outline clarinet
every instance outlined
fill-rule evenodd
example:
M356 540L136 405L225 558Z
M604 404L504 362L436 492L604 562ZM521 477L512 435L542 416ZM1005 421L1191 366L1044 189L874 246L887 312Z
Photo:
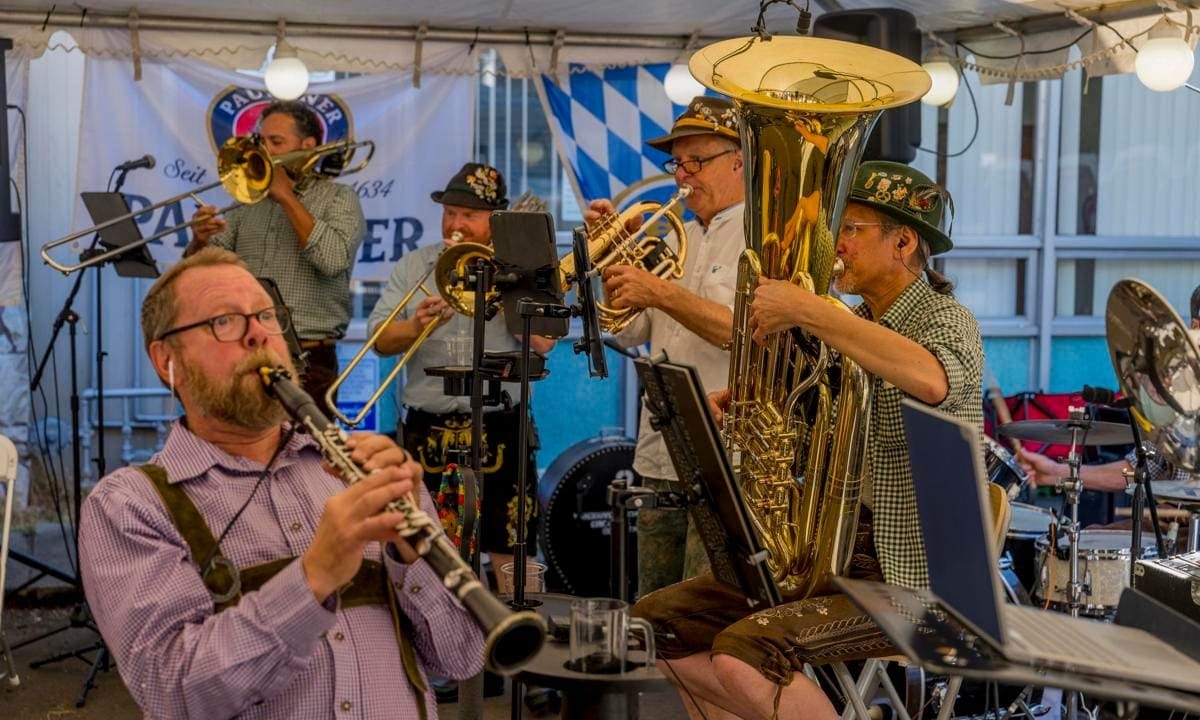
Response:
M537 654L545 641L546 627L541 617L532 611L514 612L486 589L446 535L439 524L420 508L412 495L390 502L386 510L403 514L405 518L396 530L430 566L473 617L485 634L484 662L488 670L504 676L519 670ZM282 368L261 367L260 377L269 395L278 400L291 418L307 430L318 444L325 459L351 484L366 478L366 473L351 458L346 446L347 434L324 415L310 395L292 381L289 373Z

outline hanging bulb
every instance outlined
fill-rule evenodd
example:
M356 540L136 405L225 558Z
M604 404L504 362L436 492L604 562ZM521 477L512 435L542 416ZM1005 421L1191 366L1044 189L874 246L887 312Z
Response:
M932 106L939 107L949 104L956 95L960 81L957 69L948 57L939 49L935 49L926 56L922 66L930 76L932 81L930 89L921 99L923 103Z
M1183 33L1163 16L1150 30L1145 41L1138 50L1135 60L1135 69L1138 79L1151 91L1165 92L1177 89L1186 83L1192 72L1194 64L1194 52L1184 38Z
M299 57L294 47L280 36L276 43L273 59L266 69L264 80L268 91L276 98L282 100L294 100L304 93L309 83L309 75L307 67Z
M705 87L692 76L686 64L674 64L669 70L664 79L664 89L671 102L677 105L687 105L694 97L705 94Z

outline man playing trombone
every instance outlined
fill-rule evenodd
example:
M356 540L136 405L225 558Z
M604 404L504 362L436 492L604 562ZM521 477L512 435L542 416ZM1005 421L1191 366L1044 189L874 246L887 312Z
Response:
M308 352L308 370L303 386L310 395L322 400L338 373L336 341L344 335L350 319L350 281L356 254L365 234L365 222L359 198L353 188L315 175L298 188L297 179L282 171L276 171L266 201L235 208L221 218L212 204L200 207L193 216L193 239L185 255L210 245L235 251L247 264L254 275L274 280L293 317L293 323L303 349ZM315 148L322 140L322 130L314 114L301 103L293 101L275 101L262 112L259 129L264 144L271 155Z
M431 294L412 307L404 306L377 339L375 349L380 355L413 354L405 366L407 374L399 399L407 412L399 430L403 445L423 466L431 493L455 489L441 480L448 463L466 464L471 443L470 398L444 395L442 378L426 375L425 368L471 363L473 319L455 313L439 295ZM444 248L462 242L491 245L490 214L509 207L505 183L498 169L480 163L466 163L442 190L431 193L432 200L443 205L442 228L444 242L431 244L405 255L396 265L379 300L368 319L368 331L371 335L421 282L432 289L431 272ZM483 507L481 513L481 550L489 554L501 593L509 591L500 568L513 560L512 549L516 539L516 490L519 462L528 462L528 478L537 478L532 447L524 459L517 450L520 412L528 410L521 398L511 405L507 398L503 407L484 409ZM504 318L498 315L485 323L485 352L520 351L521 341L507 331ZM529 555L536 553L536 482L530 482L526 522ZM553 348L554 340L533 335L529 340L534 351L545 354ZM434 322L439 323L427 340L416 346L417 338ZM456 519L463 511L449 497Z
M725 384L730 352L723 347L730 341L738 258L745 245L743 225L744 196L743 165L736 115L729 99L700 96L693 99L668 134L647 143L671 155L663 167L674 175L677 185L692 188L684 203L697 217L684 225L689 244L683 276L678 282L669 282L641 268L619 264L605 269L602 280L611 305L646 310L615 338L625 348L649 342L651 354L666 351L672 359L695 366L706 388ZM707 571L708 561L696 531L689 529L688 514L677 510L643 510L638 517L638 590L643 594ZM676 489L676 475L660 432L650 429L648 412L642 412L634 469L642 476L644 486L660 491ZM608 199L593 200L584 216L590 227L615 210Z

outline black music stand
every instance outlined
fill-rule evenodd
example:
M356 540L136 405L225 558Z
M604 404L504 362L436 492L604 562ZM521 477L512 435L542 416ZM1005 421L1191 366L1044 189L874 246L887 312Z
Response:
M707 407L706 396L694 367L670 362L664 353L654 358L638 358L634 363L644 388L647 410L652 414L651 427L662 432L678 477L684 485L692 518L707 551L714 576L723 583L742 590L750 607L775 606L781 603L781 594L767 566L768 555L754 530L749 513L736 482L729 459L725 452L714 420Z
M85 628L96 634L97 640L83 647L67 651L30 663L32 669L74 657L90 664L90 668L75 706L82 707L99 671L110 669L110 653L93 621L84 594L79 566L79 528L82 502L80 442L81 426L77 374L77 351L76 347L78 315L73 309L74 300L81 287L86 272L80 271L62 309L56 319L47 348L31 381L31 390L39 386L63 323L69 325L70 354L73 475L72 490L72 511L75 566L72 577L17 553L10 556L46 574L64 579L73 585L78 598L67 624L14 645L14 649L37 642L69 629ZM102 271L105 263L97 263L95 321L98 350L96 357L97 378L97 414L100 433L96 459L98 474L102 478L106 473L104 438L104 395L103 368L105 353L103 347ZM128 171L122 170L117 177L113 192L81 192L81 197L94 223L101 224L130 212L125 197L119 192ZM109 250L130 246L142 238L133 218L124 220L97 231L90 247L81 254L81 260L86 261L101 254L96 245L102 245ZM120 277L156 278L158 274L156 263L144 244L110 259ZM94 652L94 656L89 662L87 655Z

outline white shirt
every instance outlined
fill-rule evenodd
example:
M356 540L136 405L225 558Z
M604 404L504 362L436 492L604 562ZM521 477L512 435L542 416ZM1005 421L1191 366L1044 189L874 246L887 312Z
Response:
M685 224L688 241L688 253L685 259L683 276L677 283L684 289L701 298L732 308L735 296L738 259L745 248L743 216L745 203L738 203L716 214L707 228L694 219ZM728 386L729 352L703 339L661 310L652 308L645 311L615 338L625 347L649 343L651 355L665 350L671 361L695 366L705 392L722 389ZM642 409L634 468L641 476L675 480L676 474L662 435L649 427L649 413Z

